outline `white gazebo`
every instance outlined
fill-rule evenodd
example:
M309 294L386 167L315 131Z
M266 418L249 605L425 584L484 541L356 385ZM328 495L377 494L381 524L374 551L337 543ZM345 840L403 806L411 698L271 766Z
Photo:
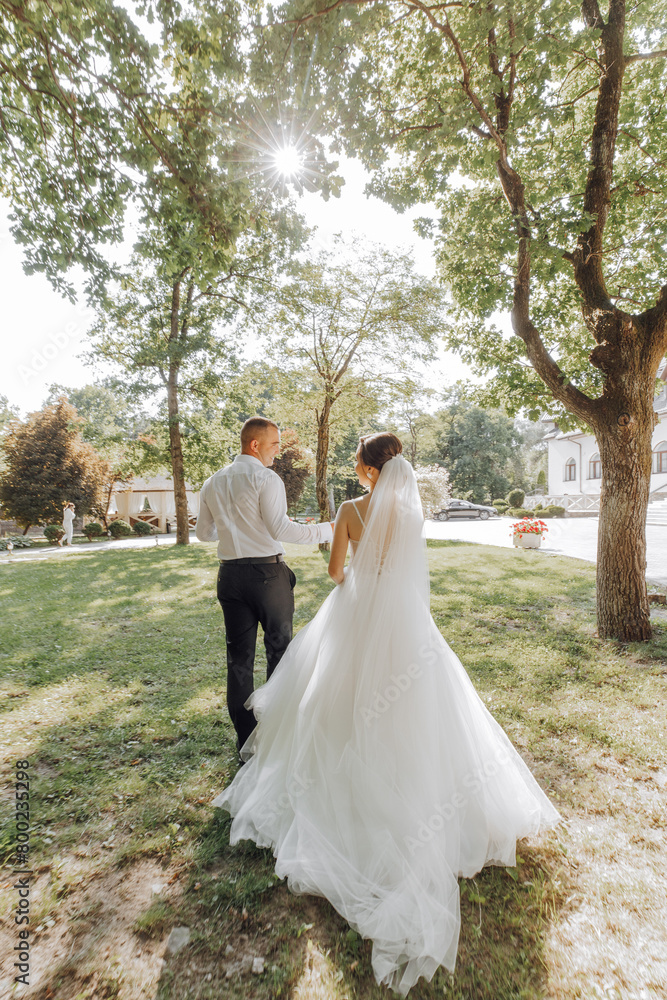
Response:
M176 519L175 502L173 488L173 479L165 475L159 475L147 480L135 477L128 487L114 492L109 509L109 520L122 519L131 525L140 520L145 521L163 532L167 532L167 522L175 529ZM191 484L186 482L186 492L188 508L188 519L191 528L195 526L199 510L199 491L192 488Z

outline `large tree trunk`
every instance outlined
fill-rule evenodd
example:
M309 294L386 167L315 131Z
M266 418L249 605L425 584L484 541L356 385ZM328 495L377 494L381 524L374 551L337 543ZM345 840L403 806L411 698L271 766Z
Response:
M601 459L602 475L597 568L597 611L598 633L601 637L643 642L651 637L648 599L645 579L646 565L646 540L645 527L650 485L652 453L652 436L656 421L653 405L654 387L653 366L638 349L634 365L629 358L622 361L623 376L618 380L611 371L603 396L603 419L596 421L595 431ZM627 368L636 370L632 377L627 377Z
M317 415L317 423L318 427L317 436L316 467L316 495L321 523L332 520L330 509L327 478L329 439L329 425L331 405L329 399L325 398L322 409ZM320 543L319 550L329 550L329 542Z
M590 140L590 161L583 203L584 211L594 220L589 229L579 235L575 252L562 255L573 264L575 280L581 295L583 319L596 342L589 359L604 374L604 390L597 400L578 390L547 350L530 317L531 227L522 179L508 161L504 144L498 166L502 186L516 219L519 241L512 324L526 345L530 362L557 399L594 431L599 445L602 469L602 489L598 544L597 585L598 635L630 642L650 639L651 633L645 578L646 560L645 522L650 485L652 433L655 425L653 402L655 375L667 344L667 285L661 289L655 306L634 317L617 306L605 286L603 234L611 203L614 157L624 70L625 2L616 0L609 4L609 19L605 25L596 2L583 1L582 14L587 27L601 30L598 43L600 79L593 129Z

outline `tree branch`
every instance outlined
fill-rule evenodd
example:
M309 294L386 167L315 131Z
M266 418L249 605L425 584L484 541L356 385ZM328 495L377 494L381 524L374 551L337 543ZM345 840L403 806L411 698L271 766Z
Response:
M649 60L657 58L663 58L667 57L667 49L646 53L639 53L628 56L625 56L625 64L626 66L632 63Z
M608 25L602 23L596 0L584 0L582 8L586 22L589 26L602 29L600 44L601 73L591 141L590 165L584 194L583 211L596 219L593 225L579 236L575 257L575 279L583 297L583 315L588 327L598 339L605 336L600 319L600 312L612 312L616 309L608 295L602 268L603 235L609 211L613 164L617 133L624 67L623 47L625 26L625 0L610 0Z
M569 382L568 378L546 349L542 340L521 301L515 295L515 305L512 311L512 325L515 332L525 343L529 360L533 368L558 400L562 402L574 413L588 424L593 425L598 409L598 403Z

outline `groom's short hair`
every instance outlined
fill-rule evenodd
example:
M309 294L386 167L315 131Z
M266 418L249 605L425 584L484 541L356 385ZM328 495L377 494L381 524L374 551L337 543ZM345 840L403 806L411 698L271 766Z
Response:
M246 420L243 425L241 431L241 442L242 448L249 446L250 442L256 439L261 435L267 432L270 428L279 429L277 424L267 418L259 416L255 416Z

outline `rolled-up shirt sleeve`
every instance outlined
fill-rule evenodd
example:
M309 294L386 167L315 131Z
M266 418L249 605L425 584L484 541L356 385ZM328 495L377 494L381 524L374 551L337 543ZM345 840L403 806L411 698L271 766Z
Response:
M195 531L196 537L201 541L212 541L218 538L217 528L214 519L208 506L203 496L200 496L200 506Z
M261 517L268 531L273 538L279 541L306 544L310 542L324 543L333 539L333 532L330 522L326 522L312 525L306 525L291 521L287 515L287 504L284 484L278 475L274 474L266 477L260 488L259 499Z

